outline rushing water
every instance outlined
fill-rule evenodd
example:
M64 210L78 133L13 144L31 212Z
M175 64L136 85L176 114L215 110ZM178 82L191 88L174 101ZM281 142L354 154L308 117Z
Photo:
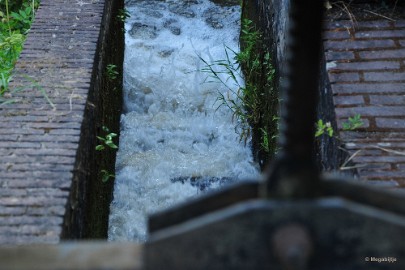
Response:
M200 59L210 62L225 58L225 46L237 51L240 22L240 6L229 4L237 0L222 0L225 4L221 6L208 0L169 0L165 1L141 0L126 1L126 7L131 15L126 24L126 44L124 68L124 113L121 118L121 132L119 150L117 156L114 198L110 208L109 240L128 240L145 241L147 237L146 220L147 214L164 209L174 204L185 200L209 189L218 187L234 179L250 179L259 175L257 165L253 162L250 147L239 141L231 111L218 103L219 92L227 95L227 88L217 83L207 83L206 79L209 74L198 71L205 66Z

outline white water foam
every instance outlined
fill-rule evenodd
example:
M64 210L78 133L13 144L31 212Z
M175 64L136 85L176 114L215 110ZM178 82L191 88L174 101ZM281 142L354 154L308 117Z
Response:
M124 66L124 113L121 118L121 132L119 148L117 156L114 198L110 206L109 241L145 241L147 237L146 221L147 215L166 208L203 192L199 187L190 185L190 181L181 181L173 182L173 179L238 179L248 179L257 178L259 174L258 166L253 161L250 147L239 141L231 111L223 106L218 109L219 104L217 100L220 92L226 95L227 88L217 83L204 82L208 74L199 71L204 65L201 58L210 62L225 58L225 45L234 50L238 51L238 38L240 23L240 6L219 6L207 0L161 1L130 0L125 2L131 15L126 24L126 46Z

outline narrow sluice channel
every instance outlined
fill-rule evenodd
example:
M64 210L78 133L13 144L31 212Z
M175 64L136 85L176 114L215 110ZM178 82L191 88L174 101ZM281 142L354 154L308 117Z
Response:
M124 113L121 118L121 132L119 148L117 156L114 198L110 208L109 241L145 241L147 237L146 221L147 215L231 182L235 179L255 179L259 173L258 167L253 161L250 147L239 140L239 136L235 131L236 123L230 110L224 106L220 106L218 99L221 93L226 97L228 89L219 83L209 83L206 77L211 75L201 71L204 67L203 59L209 63L226 58L225 45L235 51L239 50L238 42L240 23L240 11L239 0L169 0L165 1L141 0L128 0L125 7L131 15L126 24L126 43L124 69Z

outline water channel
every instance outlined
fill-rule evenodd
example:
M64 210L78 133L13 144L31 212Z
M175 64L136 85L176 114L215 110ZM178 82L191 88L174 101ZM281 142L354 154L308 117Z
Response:
M225 46L238 52L238 40L240 24L240 8L237 0L165 0L128 0L125 5L131 16L126 23L126 44L124 66L124 112L121 117L121 132L119 148L117 155L114 197L110 207L109 234L109 241L143 241L147 239L146 219L148 214L162 210L174 204L237 180L258 178L259 172L258 166L253 161L250 147L239 140L239 136L235 131L236 122L230 110L218 102L219 92L226 96L228 89L219 83L208 82L206 73L200 70L205 67L202 58L209 63L225 59Z

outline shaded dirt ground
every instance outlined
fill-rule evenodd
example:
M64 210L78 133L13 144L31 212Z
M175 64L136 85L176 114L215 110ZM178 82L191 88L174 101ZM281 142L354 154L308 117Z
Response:
M358 20L369 20L386 19L394 21L400 19L405 19L405 1L401 0L341 0L329 0L329 5L326 1L325 5L328 10L326 14L328 20L351 20L355 22Z

